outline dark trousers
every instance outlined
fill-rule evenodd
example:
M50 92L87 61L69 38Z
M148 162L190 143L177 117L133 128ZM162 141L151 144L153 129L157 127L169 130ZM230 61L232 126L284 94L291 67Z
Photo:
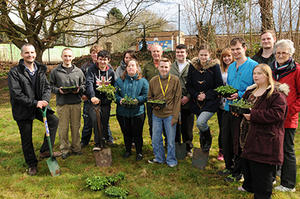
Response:
M91 104L91 106L89 110L89 115L91 119L95 134L94 137L95 144L97 145L104 142L109 139L108 132L108 126L110 114L111 106L111 104L99 105L97 105ZM101 129L98 129L98 122L96 114L96 111L99 110L100 108L100 117Z
M237 176L241 174L241 163L239 155L240 155L240 149L238 145L239 145L237 141L239 135L235 135L239 129L240 119L232 115L231 112L225 111L224 111L222 123L222 142L223 152L226 169L230 170L231 171L233 176Z
M254 198L257 199L270 199L272 194L272 190L273 174L274 170L276 170L276 166L274 165L266 164L253 161L246 159L242 159L243 169L244 181L242 187L249 192L255 193L254 194Z
M93 126L92 122L89 116L89 110L91 106L90 102L87 99L85 102L84 100L83 111L83 115L84 125L82 131L81 143L85 144L83 145L88 145L89 142L91 138Z
M219 128L218 144L219 148L219 152L223 154L222 139L222 125L223 115L225 111L222 109L218 108L217 112L217 116Z
M188 109L181 109L181 124L177 124L175 142L180 143L181 143L181 136L184 143L186 143L187 151L190 151L193 147L192 140L193 142L193 134L194 118L194 114Z
M294 137L296 129L287 128L285 129L284 142L283 146L284 148L284 159L283 164L281 168L281 185L288 188L294 188L296 184L296 158L294 148Z
M132 117L125 117L118 115L117 114L117 119L119 123L124 137L124 141L126 152L131 152L132 145L133 141L135 143L136 151L137 154L142 154L143 139L142 132L143 134L143 129L145 117L145 114L143 114L138 116Z
M33 120L18 120L20 121L16 121L20 132L23 152L26 164L30 167L34 167L37 166L38 161L35 154L34 149L34 147L32 141L32 128ZM47 114L47 119L49 130L51 143L53 147L54 146L55 138L59 120L58 119L54 114ZM46 135L45 134L43 143L40 149L41 154L42 153L49 150L49 147L47 141ZM34 117L42 122L43 122L43 120L41 112L37 110L36 113L36 117Z

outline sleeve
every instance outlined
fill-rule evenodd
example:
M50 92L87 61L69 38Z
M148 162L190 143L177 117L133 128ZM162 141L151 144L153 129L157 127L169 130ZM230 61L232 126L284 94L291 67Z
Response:
M179 79L177 79L177 82L174 90L176 91L175 94L175 98L174 109L172 121L173 124L178 122L179 115L181 106L181 96L182 94L181 87Z
M55 94L59 94L60 93L59 91L59 87L57 87L57 86L56 82L57 83L55 71L56 71L55 69L51 71L50 76L50 82L51 92Z
M210 88L206 93L206 99L210 100L214 100L214 99L218 98L218 94L217 93L214 89L218 87L223 85L223 82L221 73L220 68L218 64L217 63L214 67L214 78L215 82L214 83L215 87L214 88Z
M153 95L154 97L153 90L153 85L151 80L150 79L149 85L148 98L147 96L148 100L153 100Z
M293 115L300 112L300 66L298 66L295 72L296 72L295 79L294 78L296 89L295 87L296 93L296 99L294 103L292 105L290 109L290 115Z
M141 104L142 104L146 102L147 101L147 97L149 89L149 85L147 81L145 79L142 79L138 81L142 81L141 80L143 81L143 85L141 91L141 92L137 98L137 99L140 105Z
M90 67L88 71L87 70L86 81L86 93L90 99L93 97L95 97L95 93L93 85L94 85L95 78L94 77L94 73L92 72L93 70L92 71Z
M86 79L84 74L80 69L81 75L80 82L81 80L80 84L81 82L80 88L80 92L81 94L85 94L86 90Z
M194 66L190 65L188 71L187 81L186 86L187 90L191 97L191 98L196 99L197 99L198 94L199 94L192 85L193 85L192 83L193 79L192 81L192 76L194 72L193 67Z
M12 71L12 69L8 74L8 84L10 92L10 97L17 103L19 103L27 107L36 107L37 103L37 100L33 100L23 93L22 88L20 82L21 80L19 76L16 71Z
M51 89L50 84L47 78L45 73L43 73L43 78L40 79L43 79L44 82L41 83L44 85L42 93L42 100L44 100L48 102L49 104L51 97Z
M115 86L116 90L116 95L115 93L116 99L116 103L119 104L120 104L121 98L122 100L121 91L120 80L117 80L114 86Z
M268 100L267 98L269 104L268 108L258 109L253 108L251 111L250 118L251 122L263 124L269 124L278 122L284 120L286 113L287 105L285 96L281 93L277 93L279 94L273 94Z

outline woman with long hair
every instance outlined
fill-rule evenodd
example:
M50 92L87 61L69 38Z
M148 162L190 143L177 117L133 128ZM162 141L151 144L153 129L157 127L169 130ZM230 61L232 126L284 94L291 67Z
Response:
M120 65L116 70L115 75L116 73L116 79L120 78L126 70L126 67L128 63L131 59L133 59L137 60L137 58L135 52L133 50L129 50L124 52L123 57L120 63ZM140 68L139 69L140 71Z
M243 118L240 124L240 138L241 154L243 165L243 169L244 181L242 186L237 189L254 193L254 198L271 198L273 179L273 173L277 165L281 165L283 162L284 123L287 111L286 95L288 94L289 90L287 84L275 84L272 78L272 72L269 66L265 64L258 64L253 71L253 79L255 83L254 85L248 87L242 98L253 104L249 114L243 114Z

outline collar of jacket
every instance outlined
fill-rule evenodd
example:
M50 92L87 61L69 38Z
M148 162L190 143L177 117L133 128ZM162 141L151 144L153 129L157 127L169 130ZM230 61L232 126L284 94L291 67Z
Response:
M279 70L275 67L276 61L276 60L273 62L271 66L272 70L273 78L277 81L286 76L292 72L296 70L296 64L294 59L292 59L288 61L290 63L288 63L289 65L285 68L281 70Z
M120 63L120 65L123 71L124 70L126 69L126 63L122 60Z
M47 67L44 65L36 61L34 61L34 63L37 67L37 71L36 71L37 73L40 69L42 72L46 72L47 71ZM26 67L24 63L24 59L20 59L19 61L19 65L24 73L25 70L25 66Z
M194 57L191 62L191 63L196 70L198 70L202 68L203 69L208 69L216 65L216 64L220 64L220 61L217 59L211 59L207 61L205 65L203 65L201 64L199 59L198 57Z
M105 70L101 70L98 65L98 63L95 64L95 65L98 70L103 71L107 71L112 67L110 65L106 65L106 66Z
M61 62L57 67L57 69L61 71L66 72L63 67L63 65ZM73 68L72 72L74 70L76 66L75 66L73 63L71 67L73 67Z
M279 90L277 91L284 93L287 97L288 95L288 94L290 90L289 91L289 86L285 83L282 84L278 82L275 82L274 85L276 90ZM257 88L257 84L254 84L248 87L247 88L246 90L253 90ZM270 88L271 90L271 86L269 85L266 90L267 92Z
M159 74L159 77L164 80L164 79L168 79L168 78L170 74L169 72L165 77L161 76L161 74Z
M138 76L138 74L133 75L135 76L129 76L127 73L126 75L126 79L131 80L136 80Z

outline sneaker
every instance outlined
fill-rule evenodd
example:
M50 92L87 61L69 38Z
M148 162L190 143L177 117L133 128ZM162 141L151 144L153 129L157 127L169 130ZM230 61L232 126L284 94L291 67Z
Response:
M217 156L217 160L222 161L224 161L224 157L222 153L219 153L218 158Z
M37 174L37 167L30 167L27 172L28 175L33 176Z
M218 171L217 174L222 176L226 176L231 174L231 171L227 169L223 169L225 170Z
M177 164L172 164L168 165L170 168L173 168L177 166Z
M49 158L50 156L50 152L48 151L47 151L40 153L39 156L40 159ZM62 153L60 152L53 152L53 156L56 157L58 157L62 155Z
M143 155L140 153L136 155L136 161L139 161L143 159Z
M278 191L285 192L294 192L297 190L294 188L288 188L281 185L278 186L274 188L274 189Z
M129 158L131 156L131 152L126 152L123 154L123 158Z
M246 190L241 186L239 186L238 189L238 191L246 192Z
M154 164L154 163L163 164L161 163L157 160L155 158L147 161L149 162L147 163Z
M272 184L275 185L276 184L276 180L273 180Z
M100 145L98 144L96 144L93 149L93 151L101 151Z

